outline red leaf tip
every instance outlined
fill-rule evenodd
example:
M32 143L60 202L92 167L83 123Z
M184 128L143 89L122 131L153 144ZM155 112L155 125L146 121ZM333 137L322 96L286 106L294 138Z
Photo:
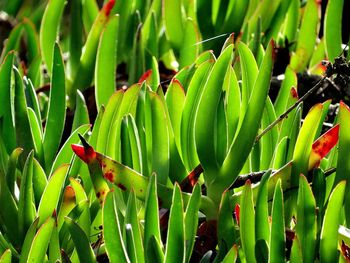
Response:
M115 4L115 0L109 0L105 5L103 8L106 16L110 16L109 15Z

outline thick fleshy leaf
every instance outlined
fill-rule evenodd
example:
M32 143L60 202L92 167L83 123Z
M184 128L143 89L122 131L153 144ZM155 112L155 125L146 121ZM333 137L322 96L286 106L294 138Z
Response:
M304 120L303 125L299 133L298 137L294 151L293 158L292 176L291 180L292 186L297 186L298 184L300 174L307 174L310 154L312 150L312 142L315 136L320 119L323 106L322 104L316 104L309 112Z
M186 209L184 221L185 229L185 233L186 255L185 260L187 263L190 259L191 255L193 251L193 247L195 242L196 232L198 225L198 220L197 220L200 202L201 193L199 184L196 184L196 185L193 189L191 197L189 201Z
M134 252L137 259L136 261L140 263L144 262L144 253L143 244L137 212L136 199L135 194L132 190L129 195L124 221L126 232L130 231L133 233L126 233L126 236L132 237L133 245L134 243L133 251L128 250L128 254L130 255ZM127 226L130 225L130 227Z
M237 49L240 57L240 63L242 71L242 101L241 112L242 116L244 116L247 108L250 97L254 87L255 82L257 78L258 72L258 66L256 62L253 54L248 47L242 42L241 42L237 45ZM243 118L240 118L240 127L243 120Z
M238 249L236 245L232 246L228 253L226 255L222 262L225 263L232 263L236 262L236 261L238 257Z
M6 181L8 188L10 191L12 195L14 195L16 179L16 170L18 162L18 158L19 156L23 151L23 149L21 148L18 148L14 149L9 158L7 165L6 177Z
M199 65L195 72L187 89L186 99L184 103L183 110L181 118L181 134L180 138L181 144L181 152L183 161L187 171L191 171L194 168L199 164L199 160L197 154L194 136L195 120L196 115L199 103L209 72L213 65L214 61L212 60L208 60Z
M164 20L165 30L168 39L174 49L178 51L181 47L183 43L184 31L184 23L182 14L181 5L182 2L179 0L165 0L163 3Z
M299 238L303 256L303 262L311 262L314 260L316 241L316 205L314 196L306 178L304 175L301 175L299 181L299 187L297 203L297 215L296 234Z
M327 58L333 63L335 58L341 54L342 50L342 19L344 0L332 0L328 1L325 15L324 20L324 27L325 43Z
M18 70L15 67L13 70L15 77L15 90L14 103L16 134L17 146L24 148L24 154L20 160L24 164L24 156L28 156L29 152L34 149L34 145L31 132L30 132L30 126L28 114L27 109L23 83L21 76Z
M110 18L101 36L99 46L97 53L95 73L95 89L96 105L98 110L101 105L107 105L109 99L115 91L116 85L115 81L116 69L117 47L118 40L119 16L117 15Z
M49 72L52 72L52 64L57 62L53 62L54 52L54 48L57 37L63 11L65 4L65 0L52 0L47 4L42 20L40 28L40 43L42 55L43 59L47 66Z
M304 70L308 64L314 49L318 32L318 26L320 19L320 12L321 2L314 0L307 2L304 12L299 32L298 37L296 52L292 55L290 63L291 68L297 72L300 72Z
M41 226L44 221L52 214L54 210L57 210L57 206L59 201L66 177L69 166L67 165L62 165L53 173L49 180L41 197L40 203L38 208L39 224L37 225Z
M339 126L338 124L330 129L315 141L312 145L312 150L310 155L309 160L308 170L310 170L316 166L318 166L320 162L330 151L337 143L338 142Z
M281 185L281 180L278 180L275 189L272 207L271 218L272 216L271 231L270 239L269 262L284 262L285 258L285 239L284 218L283 197Z
M8 249L1 255L0 259L0 263L11 263L12 254L10 249Z
M145 203L145 219L144 242L144 246L145 250L149 250L148 246L150 241L153 238L161 247L161 238L160 231L159 214L159 210L157 192L156 176L152 175L148 186L146 198Z
M179 63L181 68L188 65L192 64L195 60L198 54L200 49L200 45L198 43L200 40L200 36L196 22L190 18L187 18L187 19L184 24L184 30L183 34L184 34L183 42L181 43L180 56Z
M232 59L232 54L233 46L231 45L226 48L215 63L208 77L208 80L205 85L199 102L195 125L195 139L198 156L205 171L206 171L204 175L207 181L212 181L215 177L219 168L218 167L217 158L215 154L214 135L214 127L216 116L216 112L222 92L222 88L224 81L225 75Z
M242 246L247 262L256 262L255 255L255 216L254 209L253 196L250 179L248 180L245 185L243 189L242 195L240 201L240 230L241 242Z
M339 134L339 138L338 157L336 169L337 169L333 185L334 187L339 181L345 180L348 182L348 175L350 171L350 165L348 161L347 161L350 155L350 149L349 151L350 143L350 135L347 131L347 127L349 127L350 123L350 110L348 106L342 102L340 104L339 119L340 127ZM350 187L347 183L345 194L345 202L344 207L346 222L346 226L350 226L350 199L348 198L350 193L349 188Z
M111 190L106 196L102 209L103 219L103 234L105 242L107 254L111 262L117 262L121 260L125 262L128 261L128 258L126 250L124 246L122 235L120 228L120 225L117 211L115 209L115 203L114 196Z
M109 100L107 106L106 104L105 112L102 119L100 126L100 131L98 135L97 140L96 149L104 154L106 154L108 145L111 140L110 141L112 127L119 109L124 94L122 90L120 90L113 94L111 98Z
M337 248L338 244L338 230L340 222L340 215L344 198L346 183L345 181L341 181L334 189L329 199L327 207L325 213L321 232L320 243L320 262L334 262L338 260L338 252Z
M90 124L88 108L84 97L82 93L78 90L77 89L76 104L72 127L72 132L76 130L79 127L85 124Z
M160 263L164 262L164 254L158 240L152 235L149 239L148 243L147 244L147 249L146 253L148 262Z
M28 255L31 248L32 243L36 233L39 220L39 218L36 218L34 222L32 223L27 232L25 238L23 242L22 247L21 253L19 261L20 263L27 262Z
M165 262L183 262L185 255L185 243L184 222L183 201L181 195L181 191L179 185L175 184L173 193L172 204L170 211L168 231L167 234L167 239L165 257Z
M55 158L54 162L53 162L51 170L49 174L50 175L52 175L55 170L61 165L65 164L70 163L73 156L73 154L71 151L71 147L70 149L71 144L80 142L79 141L78 133L79 134L84 135L89 131L90 127L90 125L82 125L73 132L71 134L64 144L63 144Z
M18 228L18 211L17 204L15 200L7 186L5 176L0 168L0 201L2 205L0 211L0 215L2 220L2 224L6 227L7 231L8 229L7 234L9 239L13 245L20 245L20 240Z
M13 119L13 106L11 103L12 99L11 90L11 75L14 59L14 52L9 52L6 56L4 60L0 66L0 83L1 87L0 92L0 104L2 105L0 108L0 118L2 118L1 136L6 139L4 142L6 148L9 153L15 148L16 142L15 129L15 125Z
M63 132L66 114L66 100L65 81L65 77L64 64L61 52L58 44L55 44L53 56L52 71L50 94L50 98L49 102L48 111L46 118L46 124L43 138L43 142L45 161L46 172L50 170L52 162L53 161L59 147L59 146Z
M224 188L228 187L235 179L242 168L254 144L255 138L258 131L269 87L272 70L273 60L273 55L274 43L270 42L263 60L256 80L252 92L242 124L235 139L231 145L220 171L220 178L217 178L217 184Z
M32 223L36 215L36 211L34 198L33 187L33 151L31 151L27 158L26 163L25 163L21 180L20 193L18 207L18 220L19 236L23 239L25 234Z
M259 188L256 200L256 207L255 222L256 222L255 226L255 230L256 240L265 240L267 244L268 241L269 243L270 231L269 221L268 204L268 181L271 174L271 170L270 170L264 174L260 182L259 187Z
M80 263L81 262L85 262L89 263L92 262L96 262L95 256L93 251L90 245L89 238L88 238L83 230L75 221L68 217L67 218L66 216L65 221L67 224L79 258Z
M96 55L98 47L100 35L104 27L108 20L111 11L115 3L115 0L109 0L103 7L96 18L90 30L85 44L83 48L84 52L82 54L80 58L80 63L78 67L76 75L74 76L72 85L68 89L68 93L70 97L70 106L74 106L75 100L76 90L83 90L87 88L91 82L94 75L93 73L95 66Z
M28 255L27 262L43 262L44 260L51 236L51 234L55 225L56 218L55 217L55 212L51 217L47 218L40 228L38 230L33 240L32 241L30 249Z

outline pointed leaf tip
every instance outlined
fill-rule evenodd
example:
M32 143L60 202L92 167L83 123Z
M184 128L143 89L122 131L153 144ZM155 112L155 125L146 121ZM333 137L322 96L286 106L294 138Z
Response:
M90 146L87 148L83 146L77 144L73 144L71 145L72 149L77 156L84 161L84 162L89 163L94 159L96 158L96 153L92 147Z
M105 11L106 16L110 16L109 15L115 4L115 0L112 0L108 1L104 7L103 7L104 9L104 13Z

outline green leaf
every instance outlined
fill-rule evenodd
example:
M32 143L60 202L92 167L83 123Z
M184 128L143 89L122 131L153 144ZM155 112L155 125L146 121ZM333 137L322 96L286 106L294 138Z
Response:
M291 251L290 260L291 263L301 263L304 261L302 261L303 259L301 246L299 240L297 236L295 236L293 240Z
M343 12L344 0L332 0L328 1L324 19L324 26L325 44L327 57L333 64L335 58L341 54L342 50L342 16Z
M185 241L184 224L183 201L181 195L181 191L179 185L175 184L173 193L172 204L170 211L168 231L167 234L167 239L165 257L165 262L183 262L185 254Z
M23 151L23 149L21 148L17 148L15 149L14 149L10 156L7 165L6 178L7 186L13 196L14 194L15 190L16 176L16 170L18 162L18 158L19 156Z
M10 249L8 249L1 255L0 259L0 263L11 263L12 254Z
M28 255L27 262L44 262L45 255L50 242L51 234L55 225L55 212L51 217L47 218L40 228L38 230L33 240L32 241L30 249Z
M152 234L152 237L151 235L147 244L147 255L146 262L149 262L160 263L164 262L164 254L158 240Z
M61 250L59 240L59 236L57 224L55 224L53 230L52 229L51 239L50 239L48 255L50 263L51 262L58 262L62 261L61 256Z
M73 132L71 134L64 144L63 144L55 158L52 165L49 175L52 175L55 170L60 166L64 164L70 163L73 156L73 153L70 148L71 144L78 143L79 139L78 134L84 135L89 131L91 126L86 124L79 127Z
M269 242L270 232L269 220L268 205L268 187L267 189L269 179L271 174L271 170L270 170L264 174L260 182L259 187L259 188L256 200L256 207L255 222L256 220L255 230L256 240L265 240L267 244Z
M34 196L36 207L38 207L40 200L47 184L47 178L45 173L42 167L38 161L34 158L33 161L33 184Z
M35 152L36 154L39 158L39 160L43 160L43 151L42 138L41 125L35 114L36 113L32 110L33 109L28 107L27 109L28 117L30 125L30 130L33 137L33 140Z
M290 65L293 70L297 72L301 72L306 68L308 64L314 49L318 32L318 25L320 20L319 16L320 12L319 13L321 3L317 1L313 0L314 1L308 1L305 8L300 28L298 35L298 38L296 50L293 54L291 58Z
M184 89L179 81L175 78L173 78L167 90L165 97L167 109L168 110L172 129L175 140L177 146L180 147L181 122L182 114L186 97Z
M111 190L106 196L102 209L103 219L103 234L105 242L106 250L108 256L111 262L117 262L121 260L124 262L128 262L129 261L126 250L123 243L122 233L121 233L119 220L117 211L115 209L115 201L114 196Z
M134 245L134 251L130 251L128 248L128 255L132 255L132 253L135 253L136 259L136 261L140 263L144 262L144 254L143 243L140 228L139 221L137 213L136 198L134 191L131 191L129 195L126 212L125 215L124 223L126 231L126 234L127 238L132 236L133 241ZM128 229L132 232L128 234ZM131 262L135 262L132 259Z
M160 225L159 220L159 210L157 192L156 175L151 175L149 183L145 203L145 214L144 237L144 248L148 251L149 249L148 244L149 246L152 238L156 240L151 242L157 242L158 246L162 246L161 243Z
M109 15L115 3L115 0L109 0L103 7L97 16L90 30L85 44L83 48L84 52L82 54L80 58L80 63L78 67L77 72L73 78L72 85L68 87L68 93L70 97L70 106L74 108L75 98L76 92L78 89L82 91L87 88L90 84L94 75L93 72L94 72L96 56L101 32L102 32L104 27L108 20Z
M204 174L206 181L212 181L215 177L218 169L217 156L215 155L214 134L214 125L216 116L216 112L222 92L222 87L227 69L231 62L232 58L232 52L233 46L231 45L226 48L215 63L209 75L208 80L205 85L199 104L195 124L195 138L198 156L205 171Z
M86 235L82 228L72 219L66 216L65 221L67 224L78 255L80 263L81 262L96 262L96 259L93 251L90 245L89 239Z
M57 220L58 229L60 230L64 222L64 218L71 212L76 205L76 198L74 188L71 186L69 185L65 187L63 194L62 202L60 206L59 212Z
M180 68L182 68L193 63L197 57L201 46L199 43L200 39L199 30L198 32L198 27L195 21L190 18L187 18L186 22L184 23L183 42L181 43L180 56L179 62L180 66Z
M195 242L195 238L197 233L198 223L198 214L200 203L201 194L200 185L196 184L193 190L185 212L184 224L185 228L185 242L186 246L185 253L186 253L185 262L189 262L190 259L193 251L193 249Z
M39 220L39 218L36 218L34 222L32 223L27 232L23 243L19 263L27 262L28 257L31 247L32 243L35 236Z
M65 0L52 0L47 4L42 20L40 28L40 43L42 54L43 59L47 66L49 72L52 72L52 63L56 64L57 63L54 59L55 54L54 48L57 37L61 19L63 11L65 4Z
M260 125L260 122L268 92L272 70L273 58L273 52L274 44L270 42L263 60L256 80L254 86L242 124L235 139L232 143L220 171L221 178L217 178L220 186L225 188L233 182L242 168L254 144L255 138Z
M296 73L292 70L290 66L288 66L285 71L285 77L283 81L275 102L274 105L277 117L278 116L280 116L287 109L289 105L287 105L290 92L291 94L291 92L292 87L297 88L297 77Z
M52 71L50 94L50 97L47 115L46 118L46 125L43 138L43 142L45 161L45 166L47 173L50 169L52 163L59 147L59 146L63 132L66 114L66 102L65 81L65 77L64 64L59 46L55 44L53 56Z
M224 252L228 252L228 249L233 246L234 243L236 238L235 233L235 227L232 214L233 208L230 202L230 193L227 191L225 191L222 196L221 202L220 204L218 217L217 228L217 232L219 244L219 250L224 250ZM224 246L220 246L220 242L223 242Z
M165 32L169 41L174 49L178 51L181 47L183 43L184 33L184 24L182 16L181 5L181 1L179 0L165 0L163 3L164 20Z
M334 262L338 260L338 248L337 250L338 242L338 232L339 224L341 223L339 214L340 215L344 198L346 183L345 181L341 181L334 189L330 196L327 207L325 213L321 232L320 241L320 262Z
M156 172L158 182L166 185L169 178L168 176L169 172L169 155L170 157L169 148L169 128L167 124L166 119L165 107L160 98L157 94L151 92L147 92L146 99L148 94L151 103L152 125L152 172Z
M15 83L15 91L14 102L15 120L16 132L17 146L24 148L24 156L27 156L32 149L34 149L34 146L31 132L30 132L30 126L25 97L23 83L19 71L14 67ZM24 159L21 158L21 162L22 160L24 164Z
M80 57L82 52L83 40L83 6L86 6L90 1L86 1L82 2L78 0L73 0L70 4L70 34L68 50L69 54L69 59L67 62L67 70L70 79L75 75L79 64ZM99 11L96 11L96 15L97 13Z
M11 82L11 75L14 59L14 52L9 52L6 56L4 60L0 66L0 87L1 85L0 94L0 105L2 105L0 108L0 118L2 118L1 136L7 139L3 141L9 154L15 147L16 143L15 129L15 125L13 119L14 115L13 110L14 106L11 102L13 97L12 93Z
M133 164L129 167L131 167L138 172L142 174L143 172L142 156L142 152L139 135L139 132L134 119L131 114L129 114L123 118L122 128L122 135L123 137L123 132L125 132L126 139L129 145L130 156L128 157L132 160L129 161ZM127 154L122 147L122 155ZM122 146L123 148L123 143Z
M290 43L294 42L296 40L297 32L299 26L300 12L300 6L301 4L299 0L292 0L286 15L285 26L284 25L283 35L285 35L289 42Z
M316 242L316 205L314 196L312 191L305 176L301 174L299 181L299 187L297 205L297 215L296 234L299 238L303 256L303 262L312 262L314 259L315 250Z
M237 49L239 54L242 73L242 96L241 113L243 117L246 112L249 100L255 84L258 74L258 66L256 62L253 54L247 46L242 42L238 42ZM240 122L239 127L240 127L244 118L240 118Z
M240 201L240 233L242 248L245 254L247 262L256 262L255 256L255 216L254 209L253 196L250 179L248 180L245 185L243 189L242 195Z
M90 124L88 108L87 107L85 99L82 93L78 90L77 89L76 104L73 121L72 128L72 132L82 125L86 124Z
M227 137L228 135L227 141L232 142L236 133L238 125L240 113L241 105L241 96L240 87L238 83L236 75L232 67L229 67L228 71L226 75L226 84L224 84L226 88L225 103L226 114L227 124Z
M22 179L21 177L20 193L18 205L18 223L19 235L23 241L25 234L32 223L36 215L36 210L33 189L33 151L31 151L28 156L23 170Z
M271 217L272 217L271 229L270 242L269 258L269 262L285 262L285 237L284 218L283 197L281 184L281 180L278 180L275 189L272 207Z
M116 87L116 69L117 49L118 37L119 21L119 17L120 16L116 15L110 18L101 36L99 46L97 52L96 64L95 73L95 90L96 104L98 110L101 105L107 105L109 99L115 91Z
M201 96L211 68L212 68L214 61L212 60L208 60L199 65L194 74L187 90L186 98L184 103L183 110L181 118L181 135L180 137L182 158L187 171L191 171L193 169L199 164L199 160L197 154L194 134L195 126L195 120Z
M23 29L23 25L20 23L12 29L9 35L5 45L1 53L0 61L1 63L4 62L4 58L8 55L11 50L18 50L18 48Z
M225 263L232 263L236 262L238 255L238 249L236 245L235 245L233 246L232 246L228 253L226 255L222 262Z
M337 169L333 185L334 186L339 182L343 180L348 180L347 174L350 172L350 166L347 160L350 155L349 147L350 143L350 137L346 127L349 127L350 123L350 110L348 106L342 102L340 103L339 119L340 126L339 131L338 156L338 157L336 170ZM350 211L348 210L350 207L350 201L348 197L350 193L348 184L345 191L346 195L344 207L345 209L345 215L347 226L350 225Z
M298 186L299 176L301 174L307 174L308 171L309 159L312 148L312 143L315 136L320 119L323 106L322 104L316 104L309 112L305 118L301 129L298 136L293 155L293 162L291 183L292 187Z
M66 177L69 166L67 165L62 165L53 173L48 182L42 195L38 209L39 223L38 225L41 226L44 221L52 214L54 210L57 210L57 206L59 201Z

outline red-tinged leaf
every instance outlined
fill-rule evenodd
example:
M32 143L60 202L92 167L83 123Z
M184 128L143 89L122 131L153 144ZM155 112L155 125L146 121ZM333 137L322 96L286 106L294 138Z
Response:
M325 157L333 147L337 144L339 136L339 124L329 130L320 137L313 143L312 148L312 149L309 160L309 170L319 165L321 159Z
M235 207L235 211L234 214L235 212L235 216L238 226L240 223L240 205L238 204L237 203Z
M152 70L150 69L146 71L140 78L138 82L138 83L142 84L145 80L147 83L150 81L152 73Z
M110 0L104 5L103 10L106 16L110 16L109 15L114 6L116 1L114 0Z
M82 160L88 164L92 162L96 157L96 153L93 148L89 145L81 135L79 135L80 138L83 144L83 146L76 144L72 144L71 146L76 155L78 155Z
M292 87L290 91L292 97L298 99L298 95L297 90L295 87Z
M186 178L184 178L180 185L181 190L185 192L192 192L192 190L195 185L198 181L200 174L204 173L203 172L203 168L200 164L192 170L188 175Z
M350 262L350 247L345 244L343 240L342 239L341 252L342 256L343 256L346 261L346 262Z

